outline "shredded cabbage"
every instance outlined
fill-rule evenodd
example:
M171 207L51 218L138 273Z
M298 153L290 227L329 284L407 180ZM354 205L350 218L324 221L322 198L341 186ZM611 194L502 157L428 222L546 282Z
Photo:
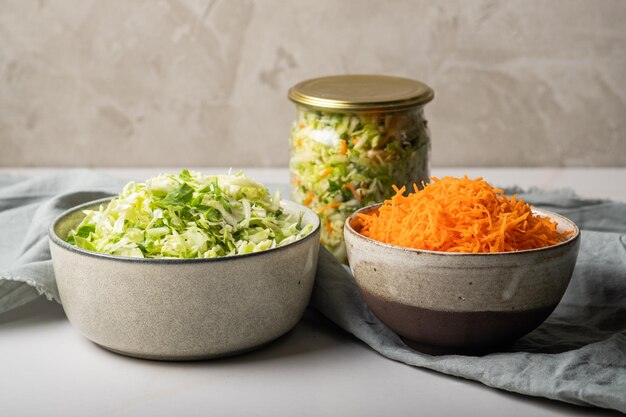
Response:
M428 181L430 142L428 129L422 108L414 108L406 111L369 113L334 113L299 107L297 117L291 129L290 146L291 150L290 169L294 201L308 206L318 213L323 223L321 238L321 243L343 262L347 259L343 240L343 225L346 218L360 207L379 202L391 197L393 193L392 185L400 186Z
M67 235L67 242L81 248L92 251L122 256L145 258L209 258L257 252L289 244L311 233L313 225L302 225L302 212L299 216L284 212L280 207L280 196L277 192L273 197L264 186L240 173L233 175L206 176L199 173L184 170L179 175L167 174L148 179L145 183L130 182L124 188L121 194L96 210L84 210L85 217L79 225Z

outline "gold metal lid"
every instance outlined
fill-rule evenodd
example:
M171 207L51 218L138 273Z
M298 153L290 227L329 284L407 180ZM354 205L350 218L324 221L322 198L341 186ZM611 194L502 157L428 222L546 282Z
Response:
M387 111L405 109L429 103L434 97L434 91L424 83L411 79L393 76L379 75L336 75L307 80L297 84L288 91L288 98L295 103L322 110L357 111Z

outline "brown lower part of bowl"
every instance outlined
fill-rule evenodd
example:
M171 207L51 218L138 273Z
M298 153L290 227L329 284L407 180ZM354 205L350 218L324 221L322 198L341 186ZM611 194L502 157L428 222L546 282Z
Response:
M485 311L473 312L450 312L421 308L384 299L361 290L364 300L374 314L392 330L405 339L410 347L428 354L449 354L453 353L474 354L483 354L500 350L506 350L513 342L537 327L555 310L556 304L542 308L522 311L500 312Z

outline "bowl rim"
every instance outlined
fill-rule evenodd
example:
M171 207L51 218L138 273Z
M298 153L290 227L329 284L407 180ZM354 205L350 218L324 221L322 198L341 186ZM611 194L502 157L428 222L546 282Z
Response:
M48 233L49 241L61 248L74 253L91 257L125 262L145 264L182 264L209 263L239 260L274 252L294 246L305 242L320 234L321 224L319 216L309 208L301 205L289 200L281 200L281 204L286 203L304 211L307 211L314 215L315 222L313 230L307 235L302 238L288 244L265 250L264 251L224 256L213 258L137 258L125 256L115 255L91 251L77 247L66 242L56 234L55 229L58 223L66 217L78 211L84 210L90 207L100 205L115 198L117 196L112 196L86 202L66 210L57 216L53 220L48 229Z
M577 224L568 218L555 212L531 206L533 213L544 214L548 214L550 218L557 218L559 222L569 223L573 227L574 233L565 241L552 245L540 248L503 252L453 252L437 251L422 249L409 248L382 242L365 236L358 232L351 226L351 222L355 219L358 214L376 209L385 203L375 203L359 209L349 216L344 223L344 234L350 233L358 238L375 245L390 249L413 253L421 253L442 256L482 256L486 257L493 256L512 256L543 252L562 247L572 244L580 238L580 230Z

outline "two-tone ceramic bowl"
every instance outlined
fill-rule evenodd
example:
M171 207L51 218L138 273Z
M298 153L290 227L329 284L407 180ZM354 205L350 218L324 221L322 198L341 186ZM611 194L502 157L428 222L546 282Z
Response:
M280 203L284 211L294 213L304 212L303 223L314 225L314 231L305 237L284 246L256 253L209 259L140 259L96 253L78 248L65 242L66 235L84 218L83 210L96 208L109 199L103 199L79 206L60 215L52 224L49 233L50 246L55 274L63 307L71 323L87 338L109 350L136 357L167 360L191 360L224 356L247 351L266 344L292 329L303 315L311 295L316 269L320 235L319 217L309 209L290 202Z
M545 210L533 209L536 214L550 218L558 223L558 231L573 230L567 241L545 248L512 252L475 254L439 252L404 248L369 239L359 233L358 213L374 213L380 205L374 205L359 210L346 221L344 231L350 265L360 292L372 312L391 329L404 338L411 347L430 353L482 353L499 349L510 344L538 326L550 315L562 298L574 270L579 246L579 230L573 222L560 215Z

